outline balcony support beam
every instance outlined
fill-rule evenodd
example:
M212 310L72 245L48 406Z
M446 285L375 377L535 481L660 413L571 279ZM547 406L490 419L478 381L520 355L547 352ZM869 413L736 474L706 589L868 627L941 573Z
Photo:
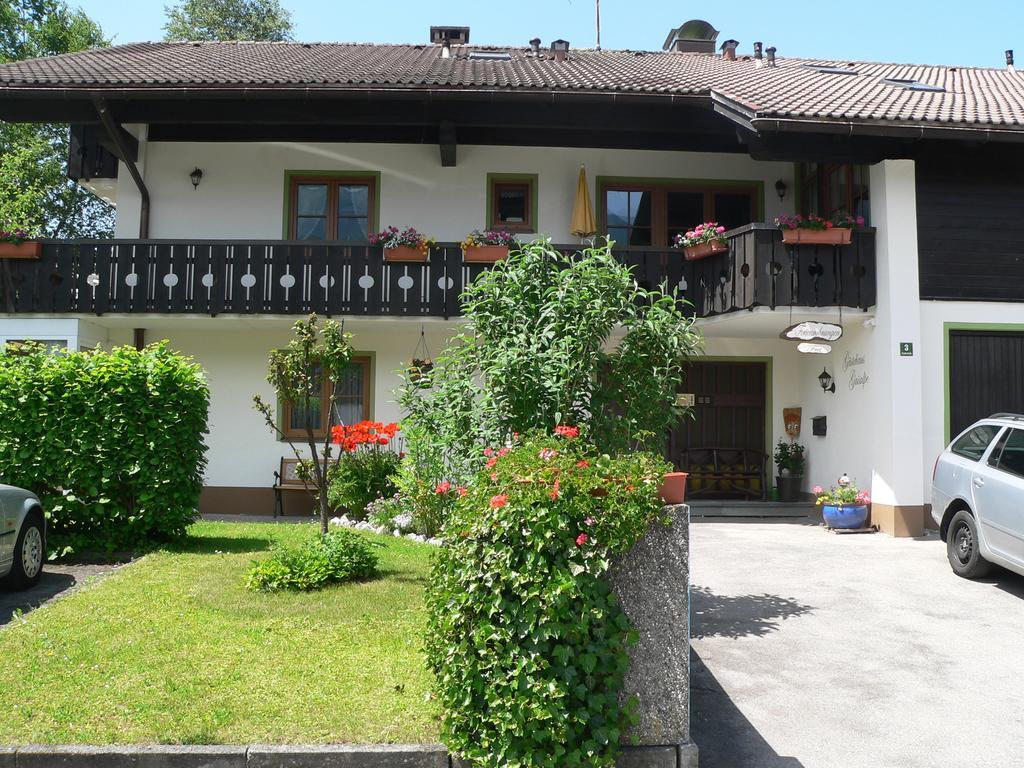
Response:
M128 169L130 174L140 193L140 206L139 239L147 239L149 234L150 194L136 163L137 155L137 142L132 146L125 137L135 140L116 122L105 100L101 97L95 96L93 100L97 113L106 132L115 149L115 153Z
M440 124L439 131L439 147L442 167L455 167L457 163L456 157L457 153L456 128L455 124L451 122L445 121Z

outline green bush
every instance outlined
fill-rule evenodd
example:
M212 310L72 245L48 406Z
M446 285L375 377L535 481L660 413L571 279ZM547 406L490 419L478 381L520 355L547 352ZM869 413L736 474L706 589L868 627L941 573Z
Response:
M612 766L631 713L617 701L628 665L627 647L636 637L605 578L612 555L627 551L657 518L660 507L656 490L668 466L661 460L639 452L618 459L598 454L581 440L570 437L533 437L508 451L488 451L487 466L456 501L444 533L446 543L435 559L427 596L429 616L427 652L443 713L443 740L452 750L485 768L530 767Z
M205 461L208 403L208 387L199 366L173 352L163 342L140 351L126 346L108 351L48 353L37 347L0 355L0 482L25 487L40 495L48 521L48 545L57 555L81 550L133 551L180 537L196 515Z
M325 534L319 534L299 547L277 550L268 559L254 563L248 574L247 586L250 590L260 592L272 592L282 590L295 590L306 591L319 589L329 584L372 578L378 574L378 557L367 540L352 531L338 528Z
M399 454L389 450L381 450L376 447L341 453L335 468L331 471L328 499L332 509L345 508L349 517L360 520L365 519L367 507L377 499L392 496L397 490L395 480L400 464Z

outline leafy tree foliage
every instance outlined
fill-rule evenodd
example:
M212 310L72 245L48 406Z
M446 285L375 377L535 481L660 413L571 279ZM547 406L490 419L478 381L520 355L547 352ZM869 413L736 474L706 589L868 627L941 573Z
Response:
M202 40L209 41L242 40L279 42L293 40L293 25L290 12L284 9L278 0L184 0L176 6L165 6L167 20L164 26L166 41Z
M0 123L0 228L22 228L36 235L59 238L108 237L113 232L113 208L66 177L65 170L69 138L67 124L18 124ZM0 61L4 62L73 52L109 44L99 26L80 10L71 10L63 0L0 0Z

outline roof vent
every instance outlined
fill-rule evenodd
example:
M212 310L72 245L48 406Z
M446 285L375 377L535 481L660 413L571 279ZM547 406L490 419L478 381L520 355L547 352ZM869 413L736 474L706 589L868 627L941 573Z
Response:
M730 39L723 42L721 46L722 54L725 59L731 61L736 61L736 52L739 42L735 40Z
M532 54L535 56L540 56L540 46L542 41L539 37L535 37L529 41L529 46L530 44Z
M470 27L442 26L430 26L430 43L440 45L463 45L468 43L470 38Z
M468 55L469 60L511 61L511 54L507 51L479 50L473 50Z
M1014 51L1011 49L1007 49L1005 53L1006 63L1007 69L1013 72L1014 68Z
M719 32L709 22L694 19L686 22L679 27L671 30L663 46L663 50L675 52L696 53L709 53L714 54L716 49L715 43Z
M552 42L551 47L552 54L555 61L562 62L567 59L570 46L570 42L560 39Z
M765 52L766 55L765 66L770 67L776 67L776 56L777 48L773 46L766 49Z

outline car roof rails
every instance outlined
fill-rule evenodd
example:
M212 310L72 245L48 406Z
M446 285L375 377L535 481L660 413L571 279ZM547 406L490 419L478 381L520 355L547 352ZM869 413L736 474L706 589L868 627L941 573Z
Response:
M1018 421L1024 421L1024 415L1016 413L996 413L987 418L992 419L1006 419Z

